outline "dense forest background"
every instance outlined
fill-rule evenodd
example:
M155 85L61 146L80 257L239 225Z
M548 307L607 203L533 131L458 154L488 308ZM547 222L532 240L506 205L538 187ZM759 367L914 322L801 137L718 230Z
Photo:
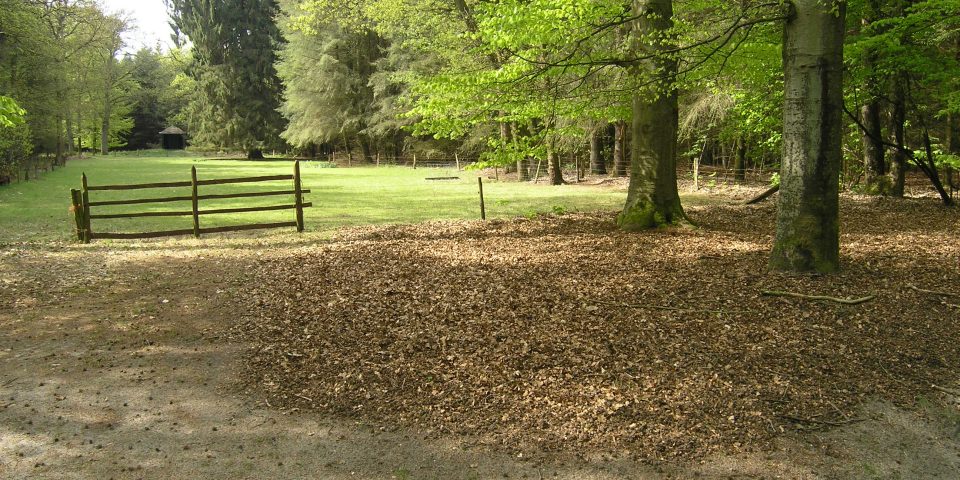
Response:
M631 2L554 0L481 2L468 0L257 0L168 0L174 47L128 51L122 38L131 25L89 0L0 0L0 114L9 126L0 130L0 176L17 178L36 155L47 155L56 166L80 152L157 148L161 129L174 125L187 131L193 149L243 152L255 159L268 150L314 156L334 151L347 152L359 161L373 161L374 155L459 154L514 171L522 181L541 163L554 183L562 182L563 163L589 164L593 174L627 175L630 163L633 95L659 96L666 88L679 95L678 162L723 165L741 180L751 171L775 172L781 159L784 109L783 69L784 21L792 7L786 2L676 2L667 34L671 43L655 55L676 69L645 68ZM854 0L846 2L843 68L842 185L869 193L902 195L905 172L917 168L952 195L960 145L960 2L953 0Z

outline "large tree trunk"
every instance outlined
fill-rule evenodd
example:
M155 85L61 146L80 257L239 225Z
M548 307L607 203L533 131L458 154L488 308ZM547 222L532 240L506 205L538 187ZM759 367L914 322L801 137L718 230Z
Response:
M614 162L613 176L618 177L622 177L627 175L628 165L626 151L626 122L622 121L617 121L614 125L614 141L613 164Z
M602 149L601 134L603 130L599 128L592 130L590 137L590 165L591 173L597 175L603 175L607 173L605 160L602 154Z
M839 176L842 157L842 101L844 23L846 4L813 0L795 0L793 11L786 23L784 41L785 106L780 198L775 241L770 262L771 267L777 270L831 272L839 270Z
M265 158L261 149L256 148L254 149L248 150L247 157L247 159L252 160L260 160L265 159Z
M677 63L671 56L663 54L665 50L671 50L673 41L672 0L633 0L633 13L636 18L631 48L638 57L648 57L636 66L633 74L642 79L655 79L651 86L657 91L639 91L634 94L630 170L630 182L626 204L618 219L618 223L623 230L635 231L663 225L687 222L682 208L677 187L676 170L677 140L679 118L678 97L674 82L677 71Z
M870 48L864 53L863 66L865 72L864 91L867 97L861 108L861 115L864 128L861 131L866 192L870 194L888 194L890 189L889 181L886 175L886 168L882 136L880 94L875 66L877 54L874 49ZM865 28L875 21L880 17L880 8L877 0L866 0L865 13L862 23Z
M898 75L893 81L891 124L894 136L894 144L898 147L895 151L891 164L891 175L892 179L890 191L890 195L896 197L903 197L905 192L905 181L908 159L905 151L906 101L905 88L903 75Z

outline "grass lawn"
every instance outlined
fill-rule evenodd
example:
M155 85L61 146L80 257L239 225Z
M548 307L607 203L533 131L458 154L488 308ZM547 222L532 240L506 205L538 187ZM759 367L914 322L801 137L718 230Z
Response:
M479 219L477 172L405 167L380 167L326 168L324 164L302 161L303 187L313 191L304 198L315 205L305 211L306 230L325 232L344 226L371 224L412 223L442 219ZM71 188L79 188L81 173L86 172L90 185L167 182L190 180L190 166L197 166L199 179L288 174L294 169L291 161L255 161L203 159L191 156L167 156L154 152L145 154L122 154L69 161L66 167L46 174L39 180L0 188L0 242L71 240L73 233L72 215L69 211ZM614 188L573 185L556 187L485 180L484 185L488 218L505 218L545 212L566 211L616 210L621 207L626 193ZM93 221L93 230L103 232L133 232L191 228L192 220L188 217L156 217ZM295 215L287 211L201 216L201 227L211 227L237 224L291 221ZM91 192L91 201L191 195L189 187L115 192ZM284 204L292 203L292 196L201 201L201 209ZM293 188L289 181L268 183L223 185L200 187L200 194L233 193ZM144 211L190 210L190 202L111 207L94 207L94 213L118 213ZM459 176L459 180L428 181L426 177Z

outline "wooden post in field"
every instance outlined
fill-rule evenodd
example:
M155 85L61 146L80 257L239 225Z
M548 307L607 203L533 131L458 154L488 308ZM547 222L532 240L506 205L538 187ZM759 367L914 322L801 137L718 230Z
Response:
M479 189L480 200L481 220L486 220L485 204L483 188L482 177L478 177L478 181Z
M458 152L455 152L455 158L457 171L460 171L461 169L460 161L459 157Z
M83 215L82 243L90 243L92 235L91 228L91 224L89 203L88 179L84 172L82 175L82 182L81 199Z
M83 220L82 199L80 190L75 189L71 189L71 195L72 209L76 226L77 237L79 241L83 241Z
M196 238L200 239L199 207L198 190L198 184L196 167L192 166L191 172L192 178L192 204L193 226L193 233Z
M294 167L294 187L295 197L296 215L297 231L301 233L304 231L303 206L302 187L299 161L296 161Z

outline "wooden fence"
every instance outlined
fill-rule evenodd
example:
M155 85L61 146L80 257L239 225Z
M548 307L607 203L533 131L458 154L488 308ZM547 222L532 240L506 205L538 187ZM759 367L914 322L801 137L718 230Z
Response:
M188 181L142 184L110 185L89 186L86 174L82 175L82 190L70 190L78 240L87 243L96 239L139 239L186 235L194 235L197 239L203 234L287 227L296 227L298 232L304 232L303 208L312 207L312 203L303 203L303 195L312 191L302 189L299 161L294 163L294 174L284 175L198 180L195 166L191 170L192 179ZM178 217L192 216L193 224L192 229L184 229L138 233L98 233L92 228L91 221L97 219L116 219L154 217ZM287 222L251 224L219 227L201 228L200 217L208 215L269 211L295 210L295 220ZM177 187L192 187L191 196L181 196L101 201L90 201L90 191L120 191ZM257 192L199 195L199 186L251 183L288 180L293 182L293 189ZM227 208L200 210L200 202L206 200L282 196L294 195L294 203L274 206ZM91 214L92 207L181 202L192 201L192 210L104 214Z

